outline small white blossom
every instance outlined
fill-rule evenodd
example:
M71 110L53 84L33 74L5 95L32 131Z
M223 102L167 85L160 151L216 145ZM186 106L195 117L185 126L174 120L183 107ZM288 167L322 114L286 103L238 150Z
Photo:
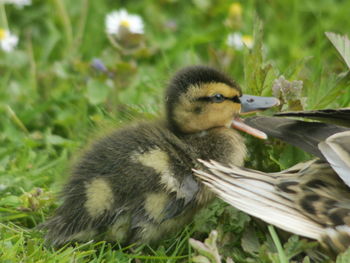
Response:
M106 30L107 33L113 35L119 35L123 29L127 29L130 33L137 34L143 34L144 32L144 26L143 21L141 17L137 15L130 14L124 9L122 9L118 11L114 11L108 14L107 15L105 20Z
M0 4L13 4L17 6L18 7L22 8L24 6L31 5L31 0L0 0Z
M253 40L251 36L246 35L242 36L242 34L238 32L230 34L229 34L226 41L227 45L236 49L237 50L242 50L245 44L246 47L250 49L253 47Z
M16 35L12 34L7 30L3 29L0 28L0 49L1 49L6 52L10 52L17 46L18 42L18 38Z

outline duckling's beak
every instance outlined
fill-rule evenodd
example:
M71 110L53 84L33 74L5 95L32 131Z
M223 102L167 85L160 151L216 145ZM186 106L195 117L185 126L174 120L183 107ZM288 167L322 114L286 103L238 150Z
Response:
M273 97L265 97L249 95L243 95L240 97L241 105L241 115L248 114L253 112L262 111L270 108L276 106L280 105L280 101L277 98Z
M240 97L241 105L241 110L240 114L245 115L251 113L265 110L274 106L279 106L280 102L277 98L271 97L264 97L249 95L243 95ZM263 132L259 130L249 126L246 124L244 122L241 118L237 117L233 119L232 123L232 127L247 133L258 138L263 139L267 139L267 135Z

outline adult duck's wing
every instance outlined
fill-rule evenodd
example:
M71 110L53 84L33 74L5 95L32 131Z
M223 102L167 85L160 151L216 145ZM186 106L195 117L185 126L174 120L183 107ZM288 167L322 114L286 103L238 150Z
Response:
M336 124L341 126L350 127L350 108L343 108L341 109L328 109L320 110L306 111L286 112L276 113L275 116L294 117L300 117L317 120L322 122Z
M272 224L287 231L313 239L319 239L322 231L322 225L311 220L295 209L295 204L294 200L287 199L282 195L276 192L277 179L275 175L252 170L240 167L226 167L214 161L209 162L201 161L208 169L207 171L195 170L195 174L200 178L202 182L206 185L223 200L233 206L251 215L261 219L268 223ZM285 188L288 192L288 187L286 184ZM291 187L295 183L291 183Z
M267 117L257 116L245 120L249 126L265 132L268 136L280 139L299 148L329 162L332 167L347 185L350 186L350 129L331 124L316 122L309 122L285 118L273 117ZM341 121L344 123L350 122L350 109L342 109L338 110L326 110L301 112L279 113L278 116L319 117L334 121L339 120L340 117L345 118Z
M319 143L325 140L330 136L337 133L349 130L350 129L342 127L335 125L316 122L308 122L297 120L276 117L272 117L256 116L257 117L246 118L245 121L248 125L252 127L262 131L270 137L277 138L300 148L305 151L318 157L324 160L324 157L318 147Z
M318 240L337 251L345 251L350 244L350 204L350 193L347 187L334 174L327 162L318 160L300 164L279 173L265 173L235 166L227 167L215 162L202 162L209 169L201 171L195 170L196 174L201 180L207 186L222 199L233 206L251 215L259 218L282 229L299 235Z
M318 147L329 163L332 167L337 173L344 182L350 187L350 131L343 132L337 133L329 137L324 141L319 143Z

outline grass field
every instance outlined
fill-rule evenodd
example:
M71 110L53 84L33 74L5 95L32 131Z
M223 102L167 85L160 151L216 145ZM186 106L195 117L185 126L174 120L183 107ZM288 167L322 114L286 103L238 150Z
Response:
M45 246L42 233L33 228L50 216L59 203L57 195L69 173L69 168L77 153L88 142L99 134L135 119L153 118L161 113L164 88L170 76L179 68L193 64L209 64L226 71L238 81L247 93L271 95L275 80L282 76L302 89L285 98L283 109L314 109L350 106L350 85L346 65L325 35L326 31L349 35L350 22L349 18L350 2L338 0L309 1L285 0L272 0L268 1L250 0L240 2L199 0L185 1L174 0L146 1L33 0L32 4L19 8L11 4L0 4L0 42L5 29L18 36L18 43L11 52L0 49L0 262L132 262L137 259L141 262L190 262L194 252L187 242L190 236L202 241L213 228L219 231L220 253L238 262L350 262L350 251L334 259L320 251L315 242L278 232L282 248L277 249L276 233L260 222L218 201L198 216L194 223L170 240L166 240L157 247L133 247L132 253L126 248L102 242L68 246L58 250ZM262 144L247 138L251 151L246 165L272 172L309 157L296 149L272 143L265 145L267 150L260 150ZM144 33L136 36L132 35L121 40L105 33L105 18L108 13L122 8L143 18ZM255 46L251 49L227 43L228 34L240 32L248 46L252 39Z

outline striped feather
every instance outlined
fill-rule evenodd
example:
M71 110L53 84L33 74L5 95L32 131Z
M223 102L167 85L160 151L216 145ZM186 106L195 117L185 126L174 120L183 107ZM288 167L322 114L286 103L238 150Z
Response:
M350 213L350 208L343 204L350 203L350 194L338 178L332 175L333 171L327 163L318 161L309 161L278 173L265 173L249 169L234 166L226 167L214 161L207 162L200 160L208 169L206 171L194 170L195 174L220 198L234 207L287 231L325 243L337 251L343 251L345 246L350 245L350 237L347 225L343 222L338 223L337 215L346 212ZM349 244L339 244L348 239L343 236L348 234ZM327 186L317 183L316 178L320 178ZM326 187L330 187L329 191L323 191ZM321 169L323 176L315 176L320 174Z

